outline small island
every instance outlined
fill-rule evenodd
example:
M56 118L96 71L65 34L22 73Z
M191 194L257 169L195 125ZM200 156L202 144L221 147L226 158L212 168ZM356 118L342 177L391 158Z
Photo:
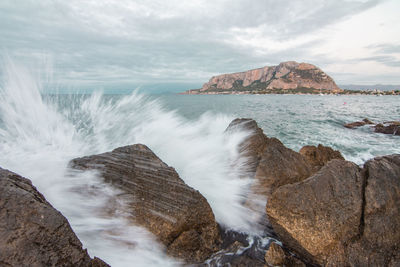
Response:
M350 95L400 95L400 90L385 91L377 90L351 90L339 88L333 79L319 68L314 65L307 63L298 63L294 61L288 61L275 66L266 66L261 68L235 73L218 75L213 77L199 89L190 89L180 94L274 94L297 94L301 95L315 94Z

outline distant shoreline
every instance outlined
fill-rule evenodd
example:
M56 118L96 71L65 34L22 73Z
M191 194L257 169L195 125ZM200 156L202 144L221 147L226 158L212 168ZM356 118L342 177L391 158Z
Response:
M327 91L317 91L312 89L308 90L300 90L292 89L286 90L280 89L261 91L238 91L228 90L222 91L224 90L216 91L201 91L199 89L186 90L188 91L177 93L183 95L263 95L267 94L280 95L373 95L377 96L390 95L400 95L400 90L385 91L373 90L375 91L353 90L345 90L337 92Z

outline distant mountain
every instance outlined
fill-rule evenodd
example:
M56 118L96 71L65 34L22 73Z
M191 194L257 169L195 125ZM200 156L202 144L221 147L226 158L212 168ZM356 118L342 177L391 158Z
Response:
M357 85L352 84L348 85L340 85L340 88L350 90L378 90L385 91L400 90L400 85L385 85L381 84L371 85Z
M218 75L213 77L199 89L189 90L184 93L189 94L202 94L225 93L249 93L288 92L293 93L300 92L307 93L330 92L334 93L342 91L330 77L320 69L312 64L290 61L281 63L277 66L268 66L256 69L235 73Z

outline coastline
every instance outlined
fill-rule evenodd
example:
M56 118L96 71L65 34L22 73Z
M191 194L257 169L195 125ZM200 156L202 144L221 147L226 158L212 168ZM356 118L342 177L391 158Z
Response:
M310 91L305 92L302 90L284 90L280 89L276 90L258 91L236 91L228 90L222 91L224 90L218 91L200 91L200 89L193 89L178 93L180 95L263 95L267 94L278 95L363 95L384 96L389 95L393 96L396 95L400 95L400 90L384 91L374 91L352 90L345 90L337 92L331 92L333 91L328 92Z

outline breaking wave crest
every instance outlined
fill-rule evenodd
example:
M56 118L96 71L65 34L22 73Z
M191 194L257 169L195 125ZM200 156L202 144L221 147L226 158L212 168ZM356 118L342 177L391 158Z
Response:
M124 209L124 201L111 202L119 191L104 184L95 172L88 172L77 175L67 174L67 165L70 160L76 157L109 151L120 146L138 143L146 144L165 162L176 169L182 179L190 186L198 190L205 196L213 210L218 222L226 227L249 232L253 232L258 229L249 221L253 214L244 204L252 181L245 178L245 159L241 159L238 153L238 146L247 135L245 132L225 133L225 129L233 118L225 115L208 113L191 122L174 111L166 110L160 101L154 100L136 92L123 96L104 95L98 92L90 95L43 95L43 84L24 67L8 59L2 70L2 82L0 86L0 166L30 178L35 186L45 195L48 200L68 218L72 227L91 255L96 255L114 266L125 266L130 262L134 262L138 265L177 265L179 261L166 256L162 246L157 243L154 237L143 228L129 224ZM110 206L113 211L112 215L104 211L104 207Z

